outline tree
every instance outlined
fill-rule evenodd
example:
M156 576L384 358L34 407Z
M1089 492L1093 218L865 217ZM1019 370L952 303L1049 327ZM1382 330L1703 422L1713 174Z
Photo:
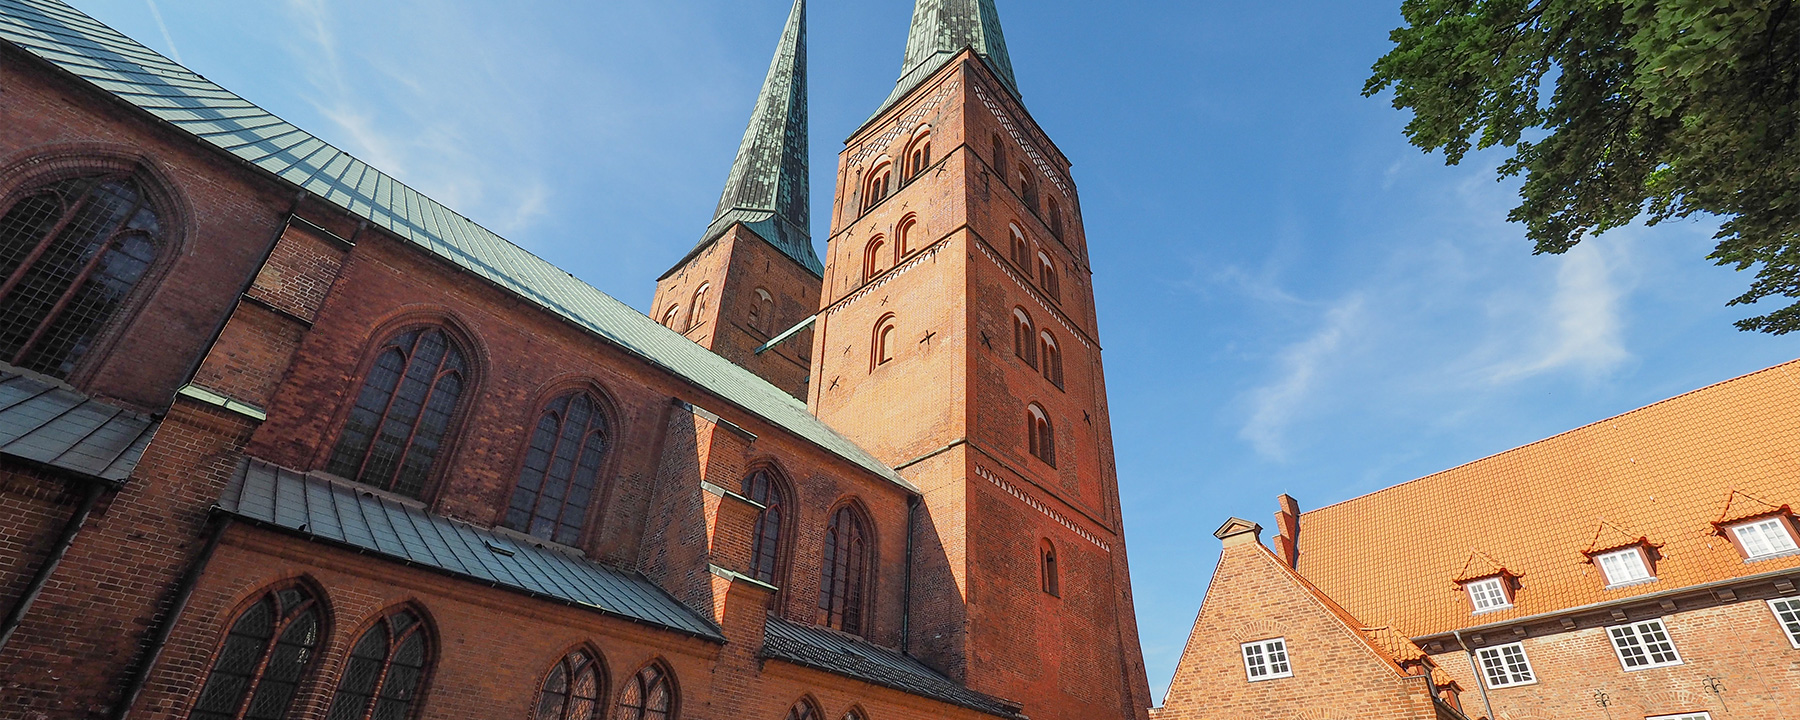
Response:
M1394 107L1415 112L1405 132L1412 143L1457 165L1470 150L1502 146L1514 151L1497 170L1502 178L1524 175L1520 204L1508 218L1524 224L1539 253L1563 253L1590 236L1645 218L1650 224L1708 213L1723 220L1710 259L1741 271L1756 267L1755 281L1730 305L1749 305L1770 297L1800 298L1800 8L1793 0L1403 0L1404 26L1390 34L1396 46L1376 63L1364 95L1394 90ZM1800 301L1737 323L1739 329L1781 334L1800 330Z

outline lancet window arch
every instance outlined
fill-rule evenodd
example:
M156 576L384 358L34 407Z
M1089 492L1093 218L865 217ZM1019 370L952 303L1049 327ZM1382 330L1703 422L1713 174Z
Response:
M1047 200L1050 227L1052 234L1059 239L1063 238L1064 234L1064 219L1061 204L1053 194Z
M571 651L557 661L545 678L539 693L533 720L595 720L601 717L602 701L605 696L606 673L598 652L584 646Z
M1046 253L1040 252L1038 256L1038 273L1040 289L1054 302L1060 302L1060 286L1058 274L1054 263Z
M642 669L626 682L620 696L618 720L670 720L676 717L679 699L671 672L662 663L652 663Z
M1013 315L1013 328L1015 356L1034 369L1038 369L1037 342L1037 335L1034 329L1034 325L1028 313L1022 308L1015 308Z
M166 217L152 198L152 182L139 171L84 175L31 188L10 202L0 204L5 213L0 215L0 361L59 378L70 378L133 297L136 288L168 248Z
M1001 134L996 133L991 136L991 158L995 172L1003 184L1008 184L1006 143Z
M673 330L678 330L677 325L679 318L681 308L679 304L671 304L665 311L662 318L661 324Z
M758 287L754 290L754 294L749 312L749 321L752 328L765 335L773 335L775 323L773 297L767 289Z
M774 468L764 467L751 472L743 481L743 491L746 497L763 506L758 515L752 539L751 578L779 587L786 553L785 530L788 519L787 506L788 489L784 480Z
M385 616L364 632L353 647L325 720L405 720L415 717L419 702L423 697L434 652L430 628L422 615L410 608L402 608Z
M397 333L381 345L352 406L327 467L327 472L411 497L421 497L452 432L463 393L469 383L469 367L461 346L440 326L419 326Z
M903 259L919 249L918 244L919 238L915 237L918 224L917 215L909 214L895 227L895 250L896 264Z
M867 212L882 202L889 194L892 185L893 163L884 157L867 176L864 185L864 194L863 211Z
M592 391L583 390L562 395L551 401L542 410L522 460L518 477L503 524L511 529L564 545L576 545L580 540L593 498L598 494L601 476L611 441L611 433L603 400Z
M908 181L915 179L925 172L932 164L931 130L927 127L919 130L911 141L906 154L906 171L905 175Z
M1024 271L1029 277L1032 266L1030 245L1021 229L1015 224L1009 226L1011 256L1015 266Z
M316 669L317 650L325 631L325 618L319 596L302 582L289 582L264 591L257 601L237 615L216 655L207 679L188 717L192 720L283 720L293 704L302 682Z
M1029 166L1021 162L1017 167L1017 188L1021 197L1026 205L1035 213L1038 209L1037 187L1034 174Z
M1027 413L1029 444L1030 453L1052 467L1056 466L1056 447L1054 425L1048 414L1040 405L1034 403L1028 406Z
M710 283L700 286L694 293L689 320L689 331L704 323L709 309L710 293Z
M1044 378L1060 389L1064 388L1064 382L1062 354L1053 334L1049 330L1039 332L1039 357L1042 371Z
M854 505L846 504L834 513L827 529L824 546L818 624L855 635L866 633L865 614L870 548L866 521Z
M1056 547L1048 538L1041 540L1039 549L1040 557L1040 568L1041 590L1046 594L1056 597L1060 597L1060 570Z
M885 236L877 235L871 239L865 247L864 256L864 282L868 282L888 269L886 258L888 247Z
M872 369L890 363L895 359L897 351L897 331L896 316L890 313L882 317L876 324L873 335L873 344L871 353Z
M818 709L815 703L809 698L803 698L792 706L784 720L823 720L824 716Z

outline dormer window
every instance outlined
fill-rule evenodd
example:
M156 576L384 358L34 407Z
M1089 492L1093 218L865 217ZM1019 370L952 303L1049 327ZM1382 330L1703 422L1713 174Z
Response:
M1475 614L1508 609L1513 606L1505 577L1491 577L1466 583L1465 588L1468 594Z
M1631 547L1598 555L1594 559L1596 564L1600 566L1606 578L1608 588L1613 588L1650 582L1656 580L1649 567L1642 547Z
M1729 527L1731 534L1736 540L1747 560L1752 561L1767 559L1791 554L1798 551L1791 527L1785 517L1770 517Z

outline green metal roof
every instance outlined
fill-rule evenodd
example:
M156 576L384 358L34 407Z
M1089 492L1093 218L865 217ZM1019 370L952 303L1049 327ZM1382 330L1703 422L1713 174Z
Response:
M1009 92L1018 98L1019 92L994 0L917 0L907 45L902 74L893 92L871 118L878 117L964 50L971 48L983 59Z
M764 83L712 223L689 258L723 235L734 224L740 222L812 273L822 278L824 267L816 255L810 235L810 219L806 12L806 0L796 0Z
M808 412L806 405L765 380L664 327L639 312L346 153L177 64L59 0L0 0L0 39L45 60L169 124L348 211L646 360L910 491L918 490L895 472Z
M117 485L125 482L137 465L160 424L154 418L93 399L40 376L25 375L10 366L0 364L0 455Z

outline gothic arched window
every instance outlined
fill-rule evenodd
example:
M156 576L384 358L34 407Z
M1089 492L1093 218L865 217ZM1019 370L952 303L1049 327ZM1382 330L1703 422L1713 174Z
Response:
M1017 187L1026 205L1035 212L1037 208L1037 190L1034 176L1030 168L1025 163L1020 163L1017 169L1018 183Z
M1013 320L1015 356L1034 369L1038 368L1038 360L1036 352L1036 336L1032 322L1028 314L1021 308L1015 308Z
M1030 453L1052 467L1056 467L1056 454L1054 428L1051 420L1042 407L1032 403L1028 408L1028 425Z
M662 319L661 324L671 329L677 329L676 324L679 318L680 307L678 304L669 306L665 312Z
M878 367L894 360L896 349L896 324L894 315L890 314L885 316L877 323L874 334L872 353L872 367Z
M991 157L995 171L1003 184L1008 182L1006 169L1007 165L1005 142L1000 134L996 133L991 136Z
M576 392L557 398L543 411L527 450L504 523L506 527L540 538L567 545L578 544L590 502L596 492L610 437L608 425L599 400L586 392Z
M912 144L907 153L906 159L907 165L906 177L909 181L916 178L925 172L932 164L931 142L930 132L926 129L913 139Z
M215 659L202 691L189 716L190 720L284 720L306 673L312 669L322 634L323 619L317 599L304 586L296 584L269 591L237 617Z
M408 720L413 717L423 693L432 651L425 622L416 612L403 609L383 618L365 632L353 648L325 720Z
M1053 335L1048 331L1042 331L1039 337L1039 353L1044 377L1061 390L1064 386L1062 355Z
M689 327L690 330L705 322L709 307L708 303L709 299L710 284L703 284L695 292L691 308Z
M668 720L676 715L677 700L669 672L659 664L653 664L646 667L629 680L621 695L619 705L619 720Z
M810 699L803 699L794 704L784 720L822 720L823 716Z
M782 538L785 518L784 503L785 490L777 475L769 469L759 469L746 477L743 484L745 496L763 506L756 523L752 545L751 575L754 579L777 586L783 550Z
M547 676L539 693L534 720L594 720L600 717L600 703L604 693L604 672L596 654L586 649L577 649L560 659Z
M1048 200L1048 212L1050 216L1050 225L1052 234L1058 238L1062 238L1064 234L1064 221L1060 202L1052 195Z
M1020 269L1026 273L1029 279L1031 267L1030 255L1031 256L1030 246L1023 233L1015 224L1009 227L1011 239L1011 254L1014 264Z
M756 288L754 292L755 296L752 300L749 319L751 327L765 335L772 335L775 323L773 298L769 291L763 288Z
M421 497L448 436L467 380L467 369L462 350L443 330L427 326L402 332L384 343L363 384L326 471L411 497Z
M163 249L165 239L160 217L150 202L143 181L131 174L90 176L60 181L27 192L0 215L0 361L55 377L67 378L94 345Z
M1053 263L1045 253L1039 253L1039 279L1041 290L1054 302L1060 302L1060 286L1057 272Z
M1055 546L1046 538L1040 545L1040 564L1041 588L1043 592L1052 596L1060 597L1060 580L1057 555Z
M865 184L864 207L864 213L872 209L883 201L888 195L891 187L892 167L891 163L881 162L869 175Z
M826 533L818 621L820 625L855 635L860 635L865 631L863 615L869 551L864 523L857 511L851 506L844 506L834 514Z
M896 239L896 261L909 255L918 249L916 246L917 238L913 237L917 224L916 215L907 215L896 227L895 235Z
M877 236L870 240L865 249L864 260L864 282L868 282L887 269L885 261L886 239L881 236Z

